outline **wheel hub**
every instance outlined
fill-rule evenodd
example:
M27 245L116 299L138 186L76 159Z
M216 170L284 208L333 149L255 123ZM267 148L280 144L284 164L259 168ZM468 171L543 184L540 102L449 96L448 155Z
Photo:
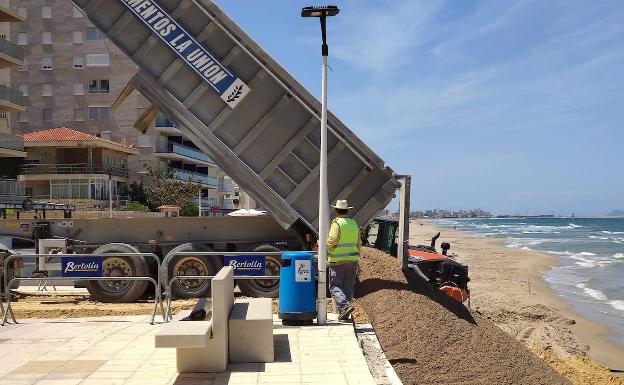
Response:
M129 261L127 259L120 257L108 257L103 262L103 275L109 277L128 277L133 276L133 271ZM105 291L117 293L126 290L132 281L120 280L109 280L105 281L100 281L100 285Z
M176 276L201 276L208 275L209 270L204 261L197 257L191 256L189 257L185 257L179 260L175 265L173 271ZM184 287L185 291L191 291L196 292L202 290L209 282L208 280L190 279L183 279L181 280L176 280L176 284Z

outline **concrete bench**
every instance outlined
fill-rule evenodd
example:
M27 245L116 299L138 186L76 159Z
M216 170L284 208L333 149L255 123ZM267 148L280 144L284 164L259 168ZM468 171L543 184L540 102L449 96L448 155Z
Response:
M239 300L235 303L229 318L229 354L231 363L265 363L274 361L273 323L272 308L272 300L269 298L254 298Z
M157 348L176 348L177 369L179 373L196 372L223 372L227 370L228 360L228 320L234 304L234 283L232 267L226 266L220 270L211 282L212 302L212 310L208 312L205 321L173 321L163 326L161 330L155 335L155 344ZM178 314L176 318L190 314L190 311L183 314Z

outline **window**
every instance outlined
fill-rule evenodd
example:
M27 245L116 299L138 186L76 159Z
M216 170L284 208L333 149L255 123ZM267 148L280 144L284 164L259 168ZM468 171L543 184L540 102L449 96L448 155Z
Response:
M48 57L43 57L42 60L42 70L51 70L53 69L53 65L52 58Z
M109 80L105 79L101 80L91 80L89 84L89 93L109 93Z
M52 18L52 10L50 6L45 6L41 8L42 14L42 18L44 19L48 19Z
M42 32L42 44L46 44L48 45L52 44L52 33L50 32Z
M0 119L7 119L7 112L5 111L1 111L0 114Z
M88 27L86 31L86 40L91 41L99 40L103 40L106 38L105 36L98 28L94 27Z
M7 40L7 35L5 34L0 34L0 39L5 40Z
M51 109L43 109L42 112L42 120L45 122L49 122L53 121L53 110Z
M47 83L43 83L45 84L42 84L42 96L53 96L52 84Z
M84 113L82 109L74 109L74 121L84 121Z
M87 54L87 66L91 67L94 66L109 66L110 58L109 59L109 54Z
M28 122L28 116L27 112L19 112L18 115L18 122Z
M23 96L28 96L28 85L26 84L20 84L18 85L18 89L21 93L22 91Z
M21 17L26 18L27 18L27 8L25 7L19 7L18 9L18 13Z
M73 43L76 44L82 44L83 42L83 35L82 31L73 31Z
M84 58L82 57L73 57L73 68L76 69L83 69L84 67Z
M17 44L21 46L25 46L28 45L28 37L27 33L22 32L17 34Z
M140 148L151 148L152 146L152 136L148 134L139 134L137 137L137 146Z
M73 17L76 18L81 18L83 17L83 13L82 12L78 7L74 6L73 7Z
M83 83L74 83L73 88L73 94L76 95L84 95L84 87Z
M88 116L89 120L107 120L109 115L109 107L103 106L89 106L88 109Z

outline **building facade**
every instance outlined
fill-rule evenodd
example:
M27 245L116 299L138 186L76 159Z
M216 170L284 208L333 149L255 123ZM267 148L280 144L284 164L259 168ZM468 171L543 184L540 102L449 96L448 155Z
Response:
M10 76L11 68L18 68L24 66L24 50L10 40L10 24L15 23L23 23L26 19L18 14L15 10L10 8L9 0L0 0L0 180L6 180L2 186L15 185L8 180L15 178L19 164L26 155L24 151L22 138L11 132L10 122L9 118L11 113L22 113L26 111L26 102L20 92L11 87ZM14 188L7 188L8 193Z
M136 122L152 105L137 92L133 92L112 113L110 107L138 69L130 59L104 36L70 1L30 0L10 0L10 7L28 21L11 26L7 34L24 52L23 64L0 76L0 84L3 78L26 96L28 111L15 111L8 118L15 132L23 134L54 127L67 127L126 145L134 145L139 153L128 160L129 180L137 179L146 167L162 167L166 164L171 165L180 178L186 180L191 179L201 184L203 189L202 207L206 210L216 207L228 209L234 208L231 198L226 200L228 192L220 191L218 187L228 187L224 173L189 141L165 118L160 116L142 133L134 128Z
M25 194L37 201L73 204L79 207L92 209L95 205L107 205L110 197L116 206L127 203L127 188L129 180L128 162L131 158L138 155L138 150L132 146L115 142L67 128L56 128L24 134L24 143L27 154L25 161L20 167L18 179L25 184Z

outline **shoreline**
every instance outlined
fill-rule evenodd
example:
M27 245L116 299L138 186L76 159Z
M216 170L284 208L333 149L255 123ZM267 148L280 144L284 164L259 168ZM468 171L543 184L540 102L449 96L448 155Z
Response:
M536 345L545 351L551 351L563 359L575 356L586 356L609 368L624 370L624 350L612 344L606 337L612 334L609 327L587 319L574 312L572 306L559 297L543 278L543 274L550 268L557 265L557 257L532 250L511 249L504 246L505 238L478 237L473 234L459 230L449 229L439 226L433 220L411 220L410 225L410 244L428 244L431 237L439 231L443 234L438 242L451 242L450 254L457 254L457 260L468 265L471 279L470 283L472 308L482 313L493 320L504 330L527 345Z

